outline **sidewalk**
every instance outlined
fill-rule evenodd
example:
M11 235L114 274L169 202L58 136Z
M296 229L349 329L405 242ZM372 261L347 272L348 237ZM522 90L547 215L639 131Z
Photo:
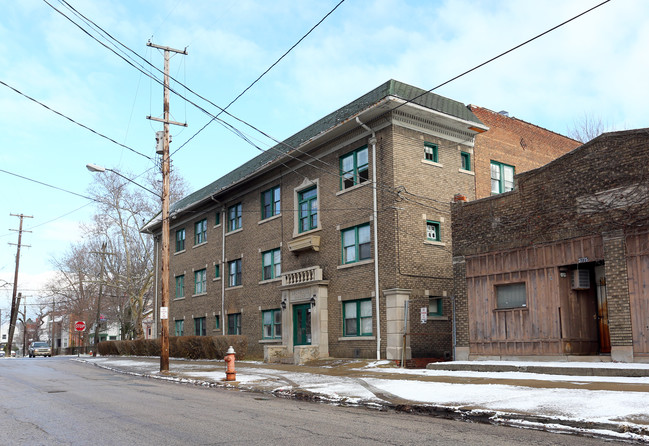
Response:
M225 382L225 366L223 361L194 361L171 359L169 375L159 373L159 359L135 357L82 357L78 360L125 373L198 385L221 387L264 393L281 397L366 407L382 410L394 410L481 422L574 433L649 443L649 364L506 362L453 362L432 364L430 369L401 369L386 361L326 359L302 366L244 361L236 362L237 382Z

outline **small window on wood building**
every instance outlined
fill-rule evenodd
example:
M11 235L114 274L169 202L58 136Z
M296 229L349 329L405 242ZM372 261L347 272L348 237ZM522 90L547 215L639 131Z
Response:
M513 283L515 284L496 285L495 290L497 301L497 309L505 309L526 307L526 288L525 283Z

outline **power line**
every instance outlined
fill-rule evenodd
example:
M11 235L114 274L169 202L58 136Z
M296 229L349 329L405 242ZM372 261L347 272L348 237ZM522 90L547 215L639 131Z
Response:
M135 150L83 124L71 118L39 101L24 93L4 82L0 80L0 84L1 84L12 90L22 96L34 102L52 112L87 130L97 135L133 152L150 160L152 160L152 158Z

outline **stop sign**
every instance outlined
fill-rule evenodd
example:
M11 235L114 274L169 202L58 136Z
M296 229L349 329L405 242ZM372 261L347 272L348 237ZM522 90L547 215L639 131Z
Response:
M75 324L75 330L81 332L79 331L84 331L86 327L86 325L84 321L76 321Z

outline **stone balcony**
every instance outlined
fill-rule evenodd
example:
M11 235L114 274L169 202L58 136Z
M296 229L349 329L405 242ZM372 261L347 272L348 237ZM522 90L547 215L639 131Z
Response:
M321 267L317 266L312 266L314 267L305 268L288 272L282 274L282 287L289 286L287 287L295 286L299 286L304 284L308 284L312 282L319 282L323 280L323 271Z

